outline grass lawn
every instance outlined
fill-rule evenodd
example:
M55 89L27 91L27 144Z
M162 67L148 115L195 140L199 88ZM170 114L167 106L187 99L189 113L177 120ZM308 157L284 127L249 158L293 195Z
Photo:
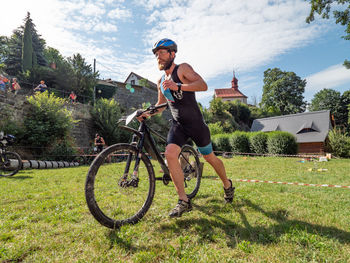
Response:
M350 262L350 189L257 183L235 182L236 196L232 204L224 204L222 186L211 167L205 163L202 183L198 194L193 200L194 209L179 219L171 219L167 216L178 200L171 182L167 187L157 180L154 202L145 217L137 225L125 226L115 231L102 226L91 216L85 202L84 189L85 178L88 167L42 170L30 170L22 171L10 178L0 178L0 262ZM236 157L228 159L223 159L230 179L250 179L321 184L350 185L350 160L334 159L328 162L311 162L301 163L299 158L257 157ZM309 168L324 168L328 171L308 171ZM160 169L156 165L155 172Z

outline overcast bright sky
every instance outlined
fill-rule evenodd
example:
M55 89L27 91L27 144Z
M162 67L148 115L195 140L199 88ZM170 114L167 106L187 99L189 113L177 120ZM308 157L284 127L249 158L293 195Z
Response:
M350 59L350 41L343 40L344 28L331 21L323 20L317 17L315 22L308 25L305 21L310 9L309 4L303 0L196 0L192 1L180 0L139 0L135 1L113 0L97 0L93 1L83 0L12 0L3 2L3 8L9 12L2 12L0 19L0 35L10 36L13 30L22 24L28 10L38 32L47 41L47 45L55 48L67 57L79 52L84 56L89 64L93 64L93 58L97 60L96 66L101 78L109 78L123 82L132 71L154 82L161 76L151 50L153 43L164 37L172 38L178 45L177 63L186 62L191 64L194 68L209 84L209 91L196 93L198 101L207 106L213 95L215 88L230 88L234 69L239 82L239 90L248 97L248 102L260 101L263 87L263 73L266 69L277 67L284 71L292 71L302 78L307 80L305 99L310 101L315 93L324 88L331 88L343 92L350 89L350 71L341 66L345 58Z

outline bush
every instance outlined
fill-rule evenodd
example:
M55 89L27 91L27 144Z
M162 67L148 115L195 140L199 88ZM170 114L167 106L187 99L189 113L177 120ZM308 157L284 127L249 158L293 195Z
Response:
M250 150L254 153L263 154L267 153L267 142L268 136L266 133L262 132L253 132L255 133L250 133L249 140L250 146Z
M123 130L118 127L118 122L122 115L123 111L121 107L114 99L110 99L110 100L102 98L97 100L94 106L91 110L92 119L99 132L104 139L107 145L111 145L120 142L128 142L130 135L127 131Z
M224 133L224 131L223 127L222 127L220 122L215 122L217 123L209 123L208 125L210 132L211 135L214 135Z
M292 155L293 154L297 154L298 146L296 140L296 138L291 134L287 132L277 131L276 132L272 132L268 134L267 145L268 153L273 154L288 154Z
M248 153L250 152L249 145L249 141L248 134L245 132L239 132L237 131L233 133L232 134L229 141L232 151L236 153Z
M24 119L24 124L25 134L22 139L22 143L30 146L34 148L33 152L39 155L46 151L45 148L52 146L57 142L68 137L74 122L71 112L64 107L65 100L48 94L48 91L28 98L29 105L29 109Z
M77 154L77 150L73 147L74 145L69 138L67 138L60 141L56 144L45 154L45 159L48 158L53 161L66 161L70 162L74 160Z
M218 151L231 152L231 147L229 142L230 134L226 134L222 133L224 134L217 134L212 137L212 142L214 151Z
M346 133L342 133L340 129L336 128L329 132L328 137L328 145L330 149L330 150L335 156L342 157L350 157L350 138L349 136L348 138Z

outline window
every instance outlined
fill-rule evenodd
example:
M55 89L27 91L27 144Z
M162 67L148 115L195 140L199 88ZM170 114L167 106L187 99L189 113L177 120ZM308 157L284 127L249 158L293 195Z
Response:
M131 80L131 84L134 85L135 85L135 80Z

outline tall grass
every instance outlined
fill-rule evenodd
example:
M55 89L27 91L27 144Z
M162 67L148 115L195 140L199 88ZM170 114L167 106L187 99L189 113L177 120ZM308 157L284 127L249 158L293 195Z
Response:
M199 193L193 200L194 210L178 219L168 219L168 213L178 201L172 183L167 186L157 182L155 199L149 211L140 223L113 231L98 224L88 211L84 197L84 182L88 167L47 170L35 170L23 171L11 178L0 178L0 262L350 262L350 189L327 188L257 183L246 183L234 182L236 189L236 195L232 204L224 204L222 184L211 167L205 163L204 176ZM223 159L230 178L269 180L277 181L350 185L349 160L339 159L328 162L310 162L300 163L300 159L292 158L262 157L235 157L230 159ZM309 168L324 168L328 171L320 172L314 169L310 173ZM159 165L154 165L155 172L159 172Z

